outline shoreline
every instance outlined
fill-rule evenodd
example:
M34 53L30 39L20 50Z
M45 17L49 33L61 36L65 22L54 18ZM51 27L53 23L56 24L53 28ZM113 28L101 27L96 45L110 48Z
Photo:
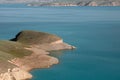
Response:
M15 54L18 55L23 55L22 57L17 57L17 56L11 59L8 59L7 62L11 64L9 65L15 65L15 67L11 68L6 68L7 72L5 70L5 73L0 73L0 80L24 80L28 79L27 80L32 78L33 77L30 73L30 71L32 71L34 69L48 68L51 67L51 66L59 63L59 60L53 56L47 55L51 53L49 51L67 50L71 50L75 48L75 47L63 42L63 40L59 37L58 36L47 33L42 32L26 31L22 31L17 34L15 38L11 39L11 42L8 42L12 44L14 43L14 45L12 46L7 46L8 48L13 47L12 53L10 54L14 55L14 51L15 49ZM19 50L18 46L22 48ZM24 54L27 54L30 53L32 54L26 55ZM19 42L19 46L15 44L18 44ZM23 50L23 52L21 52L19 51ZM4 48L6 48L5 46ZM25 46L22 46L23 45ZM11 52L11 49L10 50ZM27 52L29 53L26 53Z
M32 54L28 56L24 56L23 58L15 58L11 60L8 60L8 62L17 66L18 67L16 67L12 69L8 69L8 72L4 73L1 74L3 75L0 75L0 80L2 80L4 79L1 79L1 77L3 78L4 75L5 77L7 73L7 76L11 76L16 78L16 80L22 80L22 79L18 79L20 78L18 75L16 77L16 74L22 75L24 75L24 77L21 77L24 80L28 80L32 79L33 76L30 74L30 70L31 71L35 69L50 68L51 66L59 63L59 60L57 58L47 55L51 53L49 52L48 51L50 51L52 49L47 49L49 50L47 51L46 50L42 49L40 49L41 47L41 45L38 49L38 46L36 47L35 48L36 44L35 46L28 48L24 48L33 52L32 53ZM68 47L68 49L73 49L76 47L72 46L65 44L65 45L69 46ZM63 47L62 49L59 47L59 50L64 50L63 49ZM58 49L57 47L56 49L53 50L57 51ZM60 46L58 45L60 44L55 45L57 44L51 44L57 46L57 45ZM7 79L10 80L14 80L12 79ZM67 49L67 48L64 48L65 49Z
M23 58L16 58L8 61L8 62L17 66L18 67L16 67L12 69L8 69L8 72L4 73L3 72L0 76L0 80L4 80L2 78L5 76L11 76L16 78L16 80L21 80L23 79L19 79L18 75L16 77L16 74L22 75L24 75L24 77L21 77L25 79L23 80L28 80L32 78L33 77L30 73L30 71L34 70L35 69L49 68L50 67L55 64L58 64L59 63L58 59L51 56L49 56L47 55L49 53L47 52L47 54L46 53L46 52L42 53L43 54L34 53L34 50L31 49L32 52L33 50L33 53L31 55L27 56L26 56ZM42 59L41 58L40 62L36 60L39 60L41 57ZM39 65L34 64L36 63L39 63ZM31 61L25 61L29 59ZM36 59L33 61L32 61L33 59L34 58ZM37 58L38 55L40 58ZM7 80L11 80L13 79L9 79ZM24 64L27 63L29 64ZM35 61L37 62L33 62ZM29 63L30 62L32 63ZM35 66L32 66L33 65ZM30 67L31 66L33 67Z

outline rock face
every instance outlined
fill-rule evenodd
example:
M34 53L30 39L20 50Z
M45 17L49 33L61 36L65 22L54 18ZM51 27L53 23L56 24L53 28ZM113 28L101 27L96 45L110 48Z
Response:
M31 79L32 77L32 75L25 71L18 68L13 68L15 69L10 70L12 69L8 69L8 72L5 73L0 75L0 80L20 80Z
M33 69L38 68L48 68L54 64L58 64L59 62L59 60L57 58L47 55L50 54L48 51L59 50L67 49L71 49L75 48L75 47L63 42L63 40L59 37L55 35L47 33L42 32L30 31L22 31L18 33L15 38L11 39L11 41L0 41L0 66L1 64L0 69L4 71L0 71L0 80L24 80L32 78L32 75L29 73L28 72ZM9 67L6 67L7 66Z

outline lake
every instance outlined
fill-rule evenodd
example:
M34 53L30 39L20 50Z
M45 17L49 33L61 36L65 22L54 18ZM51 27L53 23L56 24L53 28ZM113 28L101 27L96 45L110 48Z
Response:
M63 38L65 42L66 42L77 47L77 49L73 50L59 51L51 52L50 56L51 55L58 58L60 61L60 63L51 67L52 68L44 69L36 69L31 71L31 74L34 76L32 80L120 80L120 7L28 7L24 5L26 4L1 4L0 7L0 39L3 40L7 40L13 38L19 31L24 30L35 30L55 34Z

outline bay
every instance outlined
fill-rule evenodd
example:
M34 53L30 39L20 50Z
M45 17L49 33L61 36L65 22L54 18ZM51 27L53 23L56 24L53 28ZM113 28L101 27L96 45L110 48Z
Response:
M0 4L0 39L3 40L7 40L13 38L19 31L24 30L33 30L52 33L57 35L63 38L65 42L66 42L77 47L75 50L61 51L52 52L51 55L58 58L60 61L60 63L51 67L52 68L44 69L36 69L31 71L31 74L34 76L32 80L120 80L120 7L28 7L22 4L16 5L14 4L10 5L6 4L2 4L1 6Z

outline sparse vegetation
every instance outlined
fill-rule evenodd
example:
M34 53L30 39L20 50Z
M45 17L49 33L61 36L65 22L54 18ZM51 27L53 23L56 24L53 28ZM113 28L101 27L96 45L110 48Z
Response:
M27 56L31 54L33 52L24 48L29 47L31 47L27 44L37 44L50 43L61 39L62 38L58 37L55 35L47 33L40 32L30 31L21 31L21 32L17 34L15 38L10 40L11 41L0 40L0 73L5 72L10 68L12 68L16 66L8 62L8 60L11 60L15 58L24 58L22 57Z
M17 37L11 40L15 41L25 44L42 44L49 43L59 40L61 40L61 38L56 36L56 35L51 34L42 32L28 31L23 31L19 33L17 34L19 35L15 36Z
M31 51L24 49L25 45L22 44L18 42L6 41L0 41L0 49L1 53L0 51L1 54L0 55L3 54L3 51L6 56L7 54L7 59L9 59L15 57L21 57L29 55L32 53ZM27 47L28 46L26 46L26 47Z
M5 72L10 68L12 68L16 66L12 64L7 61L17 57L23 57L31 54L32 52L23 48L26 46L22 44L17 42L7 41L0 41L0 73Z

